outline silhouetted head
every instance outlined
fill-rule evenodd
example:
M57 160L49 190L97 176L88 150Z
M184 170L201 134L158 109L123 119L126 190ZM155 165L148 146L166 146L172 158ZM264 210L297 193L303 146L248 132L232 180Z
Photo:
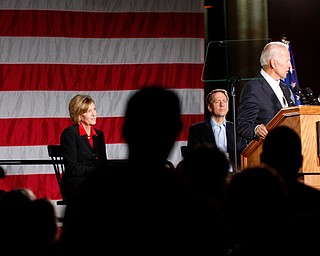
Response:
M227 177L229 173L230 163L225 154L220 150L216 147L209 144L199 144L194 147L186 156L183 161L183 168L187 176L195 186L204 191L211 194L212 193L222 192L222 189L224 189Z
M151 87L146 87L136 92L129 100L127 104L123 129L123 136L129 147L129 158L133 156L142 155L153 158L163 159L167 158L177 137L181 130L182 126L181 117L180 102L178 97L175 92L156 86Z
M237 235L237 239L241 239L242 235L257 236L258 232L266 232L265 229L279 228L278 224L282 221L285 213L285 204L287 196L287 191L281 175L273 169L271 167L262 165L263 166L248 168L232 176L228 187L227 188L225 210L226 217L230 221L231 225L235 227Z
M271 166L277 171L282 174L285 180L292 179L296 180L298 175L299 170L302 166L303 159L301 141L299 135L292 129L288 127L284 126L280 126L270 130L263 143L262 150L260 157L261 162Z

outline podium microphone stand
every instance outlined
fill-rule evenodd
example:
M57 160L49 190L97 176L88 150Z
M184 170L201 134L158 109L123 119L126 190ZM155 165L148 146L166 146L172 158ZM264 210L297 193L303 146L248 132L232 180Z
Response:
M233 174L236 174L238 171L238 161L237 142L237 135L236 116L236 99L235 86L239 84L241 80L240 76L231 76L230 78L229 76L228 83L229 83L232 100L232 115L233 121L234 127L233 125L234 143L234 161Z

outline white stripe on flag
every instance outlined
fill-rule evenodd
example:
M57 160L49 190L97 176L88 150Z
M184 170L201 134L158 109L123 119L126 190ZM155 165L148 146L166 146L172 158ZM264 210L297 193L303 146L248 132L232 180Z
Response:
M93 1L81 0L10 0L2 0L0 4L0 9L13 9L22 10L26 9L33 10L37 9L48 10L55 10L95 12L203 12L203 8L202 1L190 0L154 0L150 1L140 0L131 1L125 0L97 0Z
M78 93L82 93L89 94L95 101L98 113L98 117L115 117L124 116L127 101L135 91L133 89L128 91L9 91L0 93L0 118L29 118L52 117L69 117L68 106L70 99ZM203 94L203 89L176 89L175 91L178 95L181 101L182 114L203 114L203 106L202 102Z
M82 38L28 37L0 37L0 43L1 47L0 56L0 63L17 63L21 64L26 63L40 63L45 64L49 63L60 64L125 64L180 63L203 63L203 39L199 38L128 38L102 39Z

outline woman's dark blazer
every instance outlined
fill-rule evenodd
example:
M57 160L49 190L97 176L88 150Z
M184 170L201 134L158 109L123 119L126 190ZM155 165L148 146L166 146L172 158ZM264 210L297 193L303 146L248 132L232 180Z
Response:
M86 135L80 136L78 124L74 124L63 130L60 139L60 144L63 151L65 168L65 174L63 178L63 183L66 195L72 190L73 190L75 185L79 182L91 172L95 169L100 166L104 166L104 164L107 159L105 139L104 134L102 131L95 128L94 129L97 135L92 137L94 147L91 146L88 139Z

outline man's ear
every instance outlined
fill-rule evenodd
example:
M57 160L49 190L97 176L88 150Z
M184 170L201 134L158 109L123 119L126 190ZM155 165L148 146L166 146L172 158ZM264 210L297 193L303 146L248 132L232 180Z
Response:
M209 104L207 104L207 108L210 113L213 111L211 105Z
M275 69L276 61L273 57L270 61L270 65L273 69L274 67Z

